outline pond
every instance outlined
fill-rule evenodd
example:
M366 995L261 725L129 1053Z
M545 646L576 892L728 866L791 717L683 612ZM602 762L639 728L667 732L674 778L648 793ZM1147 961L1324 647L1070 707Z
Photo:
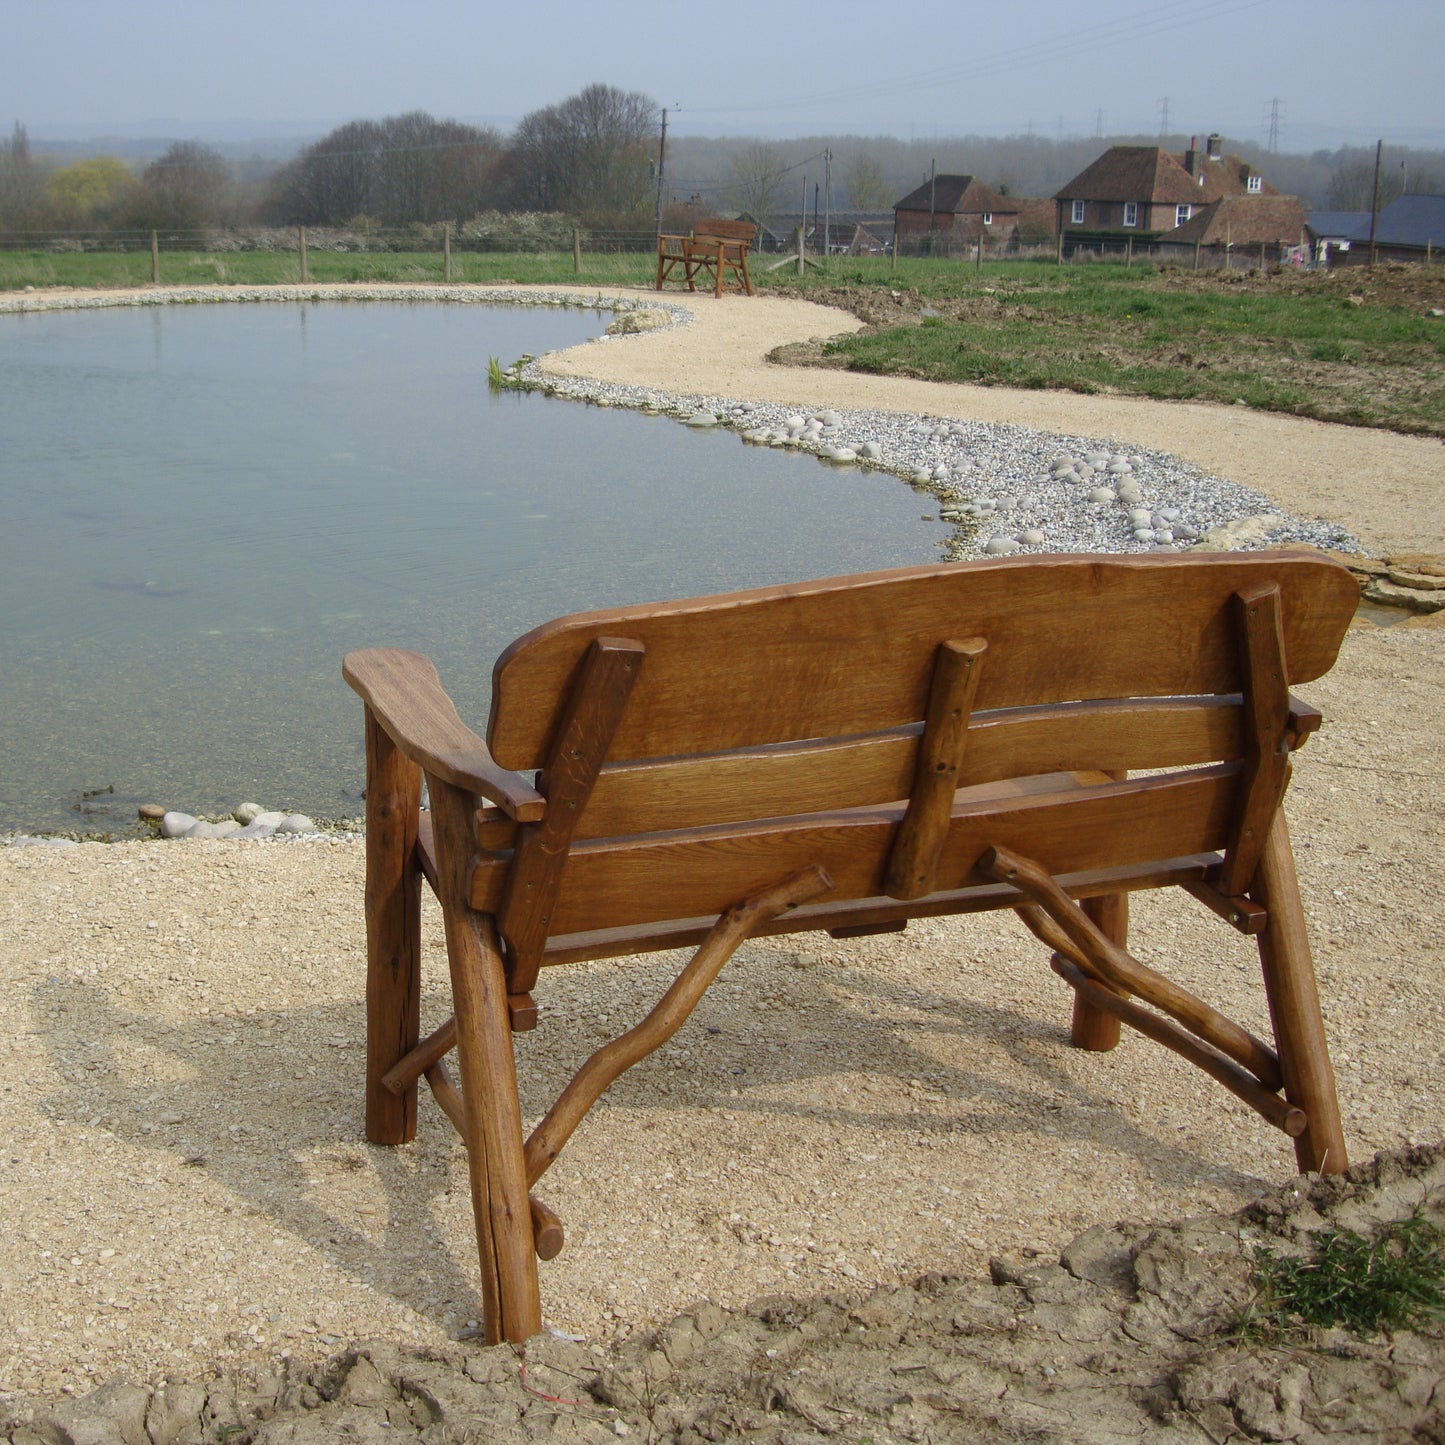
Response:
M743 446L734 435L528 393L489 393L486 363L571 345L601 332L608 316L579 310L352 302L113 309L0 317L0 831L127 832L143 800L199 814L224 812L246 800L332 819L358 813L363 776L361 704L339 678L340 657L355 646L400 645L428 652L470 724L485 723L491 662L501 647L529 627L569 611L932 560L943 529L920 520L927 503L895 478L822 466L815 458Z

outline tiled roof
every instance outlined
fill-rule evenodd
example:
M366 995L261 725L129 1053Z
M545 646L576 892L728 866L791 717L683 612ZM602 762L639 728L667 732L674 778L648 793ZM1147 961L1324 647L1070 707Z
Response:
M1184 224L1161 235L1158 239L1164 243L1192 243L1196 240L1205 245L1231 244L1235 246L1299 245L1306 221L1304 206L1295 196L1225 196L1202 207Z
M1112 202L1134 201L1153 204L1206 203L1227 195L1256 195L1263 197L1278 195L1279 191L1261 178L1260 191L1249 193L1249 179L1257 170L1237 156L1210 156L1196 150L1198 174L1190 174L1185 157L1158 147L1115 145L1057 192L1055 199Z
M1013 215L1017 210L1017 206L971 175L954 175L938 174L932 182L926 181L895 204L895 210L933 211L937 214L994 212Z

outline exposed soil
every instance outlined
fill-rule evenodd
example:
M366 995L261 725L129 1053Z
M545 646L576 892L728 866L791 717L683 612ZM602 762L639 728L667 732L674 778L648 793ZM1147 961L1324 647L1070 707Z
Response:
M1345 1176L1286 1185L1239 1212L1156 1227L1099 1226L1070 1241L1056 1261L1031 1250L993 1258L987 1279L937 1272L896 1287L759 1298L734 1311L699 1303L657 1329L610 1348L544 1336L520 1351L457 1344L419 1351L384 1342L360 1344L307 1367L290 1363L202 1380L170 1379L153 1390L116 1381L77 1401L14 1400L0 1424L14 1444L321 1445L333 1441L615 1442L619 1438L682 1445L728 1440L804 1445L820 1442L1180 1441L1440 1441L1445 1434L1445 1319L1424 1317L1413 1328L1369 1337L1321 1327L1259 1328L1256 1254L1309 1254L1312 1240L1329 1229L1370 1234L1403 1218L1445 1221L1445 1157L1439 1147L1383 1156Z

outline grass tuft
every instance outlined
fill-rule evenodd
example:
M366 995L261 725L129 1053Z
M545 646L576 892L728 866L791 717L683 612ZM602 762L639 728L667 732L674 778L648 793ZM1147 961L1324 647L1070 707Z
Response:
M1265 1248L1257 1252L1255 1281L1258 1294L1239 1332L1246 1338L1277 1338L1299 1333L1301 1329L1343 1327L1359 1335L1409 1328L1445 1318L1445 1230L1418 1216L1384 1226L1371 1236L1343 1229L1318 1236L1310 1256L1284 1258Z

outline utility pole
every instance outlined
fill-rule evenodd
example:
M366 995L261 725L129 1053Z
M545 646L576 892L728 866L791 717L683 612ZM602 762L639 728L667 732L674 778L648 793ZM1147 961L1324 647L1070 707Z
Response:
M1169 130L1169 99L1167 96L1162 98L1161 103L1161 113L1160 134L1161 138L1167 137Z
M933 235L935 220L936 196L936 158L932 158L930 172L930 203L929 226L929 254L932 254Z
M661 130L657 168L657 192L655 210L655 233L661 235L664 195L664 182L665 148L668 114L668 109L663 107L661 117Z
M825 262L830 254L831 187L831 147L826 147L825 153L824 206L823 247L823 255Z
M1279 138L1279 120L1280 100L1276 97L1271 102L1267 149L1272 154L1278 154Z
M1380 171L1383 141L1378 139L1374 168L1371 214L1369 264L1372 268L1375 264L1377 255L1376 238L1379 203Z

